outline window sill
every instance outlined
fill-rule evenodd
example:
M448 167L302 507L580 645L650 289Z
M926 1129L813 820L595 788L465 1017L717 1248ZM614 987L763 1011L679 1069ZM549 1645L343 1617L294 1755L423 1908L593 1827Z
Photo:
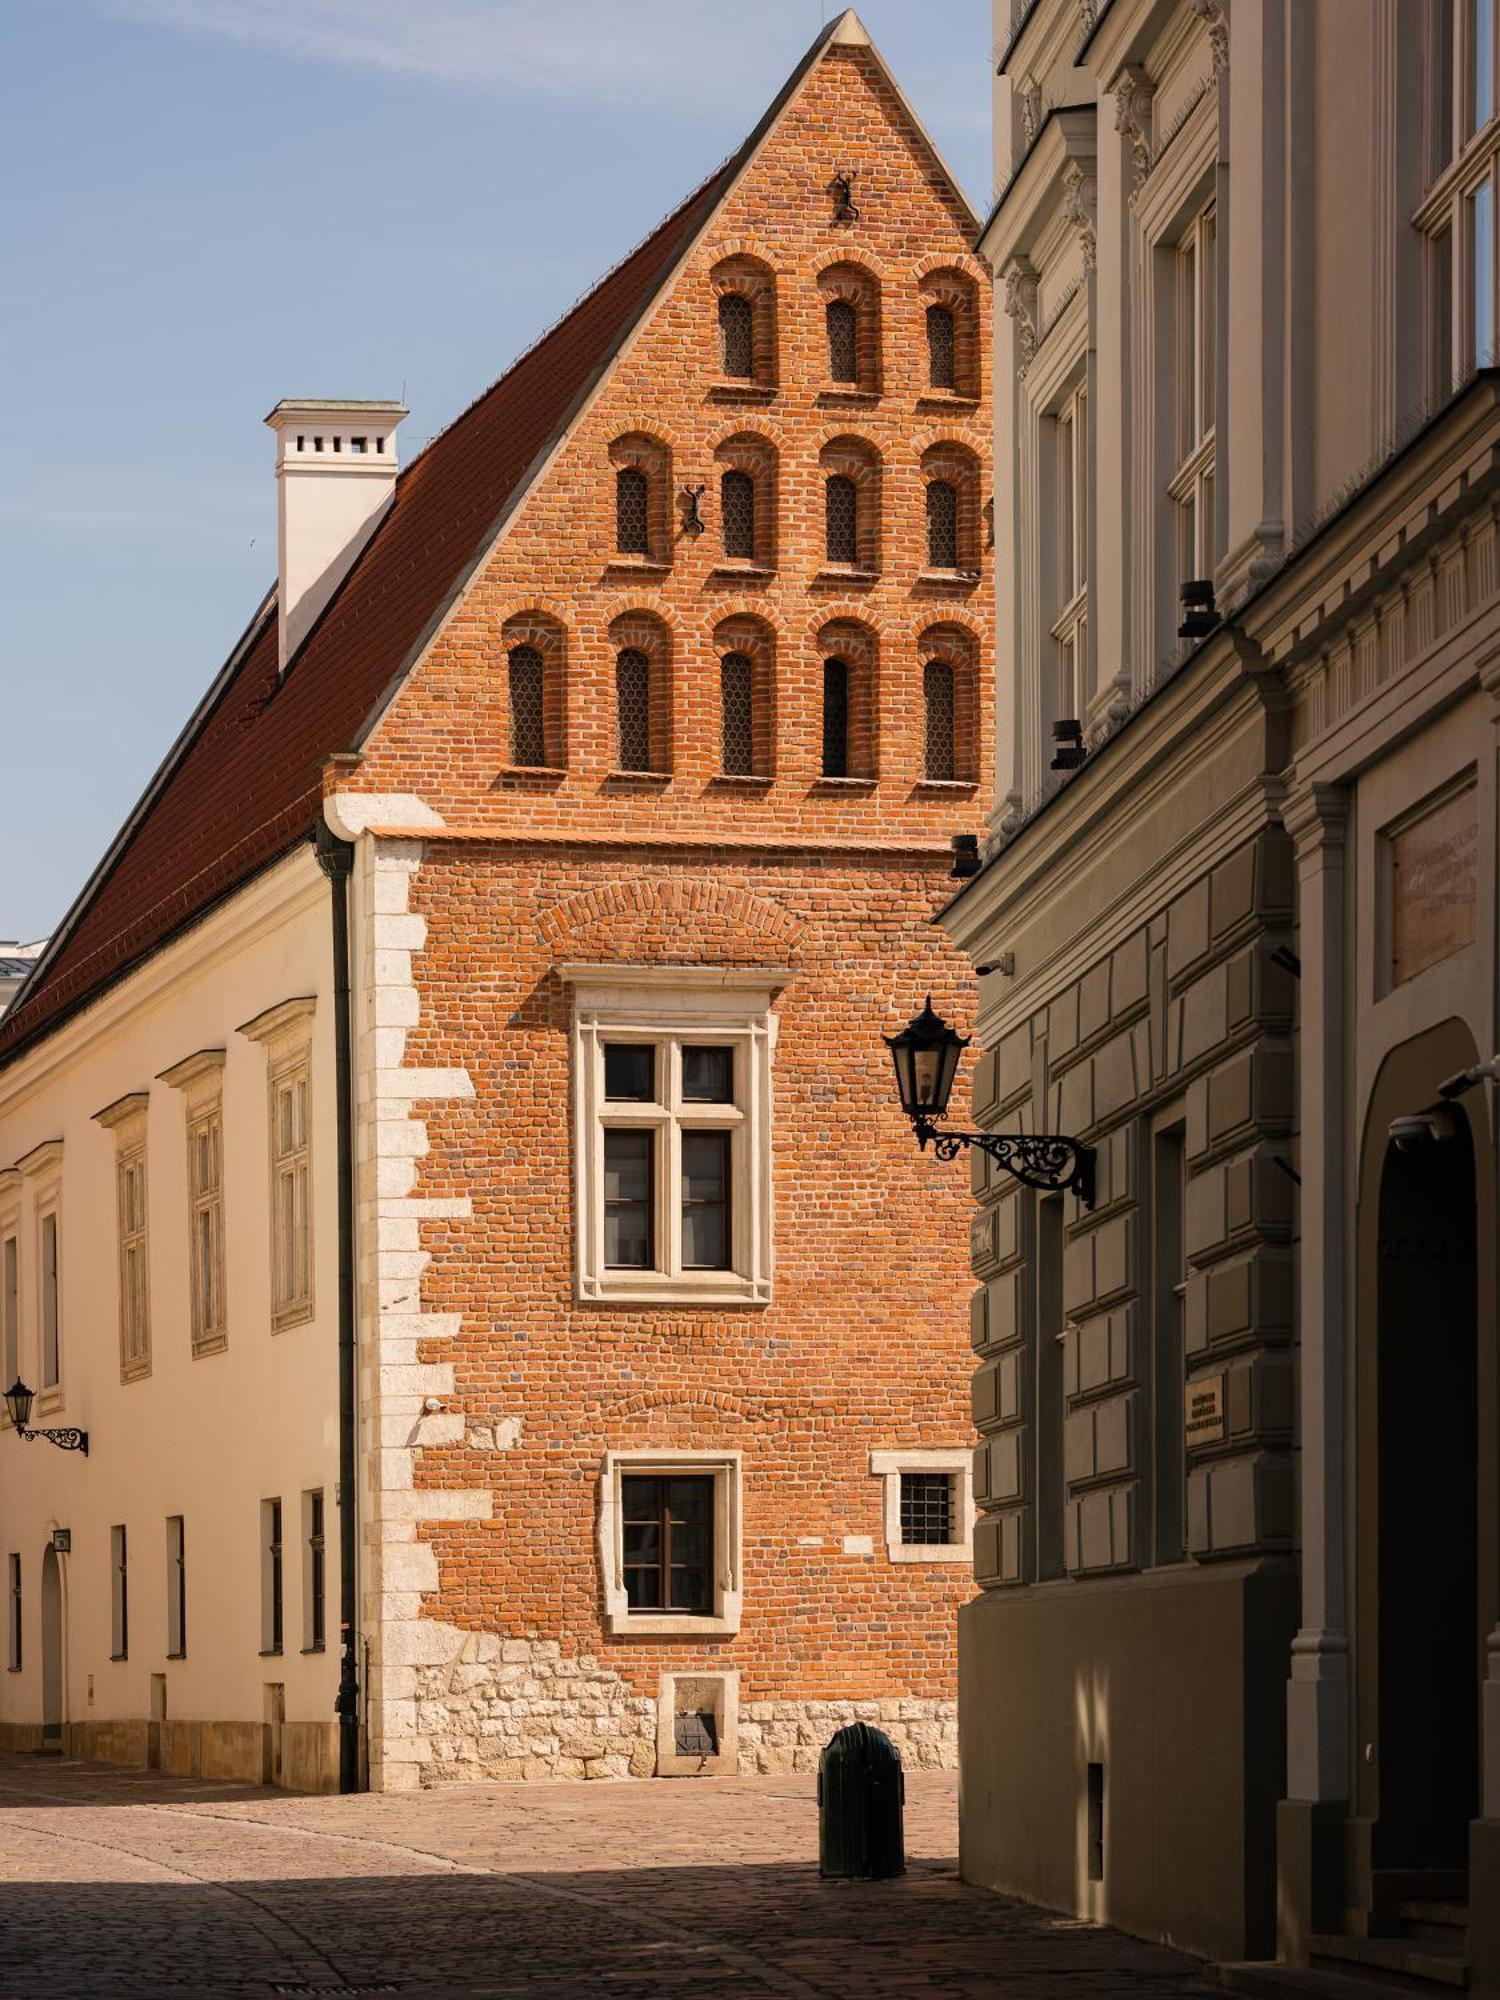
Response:
M148 1360L128 1368L122 1367L120 1371L120 1380L123 1386L149 1378L152 1372L151 1364Z
M170 1651L165 1654L165 1658L169 1661L180 1661L185 1660L188 1656L185 1650L183 1651Z
M201 1338L192 1342L190 1351L192 1359L206 1358L227 1351L228 1342L226 1333L215 1333Z
M321 1655L327 1652L326 1644L317 1644L319 1645L306 1646L300 1649L300 1656L305 1657Z
M920 794L961 795L971 794L977 790L977 781L970 779L938 779L923 777L915 781L913 791Z
M774 776L769 774L739 774L719 773L710 778L709 785L714 788L753 790L764 790L770 788L775 782Z
M663 1636L734 1637L740 1630L740 1617L710 1616L683 1614L632 1613L624 1616L608 1613L605 1623L612 1636L618 1638L654 1638Z
M825 564L814 574L812 581L816 584L836 584L842 587L866 587L879 582L881 571L854 565Z
M715 400L737 400L764 403L773 400L779 392L779 384L760 381L753 378L721 377L708 384L708 395Z
M554 782L565 778L569 775L567 767L508 764L500 767L499 776L508 779Z
M879 780L877 776L839 776L820 775L813 780L812 787L814 791L842 792L855 791L871 791L877 787Z
M608 559L605 566L606 575L635 578L639 577L662 578L670 574L672 564L651 557L616 554Z
M636 1281L615 1276L582 1279L577 1294L580 1304L626 1309L640 1305L728 1307L763 1307L771 1302L770 1279L754 1279L730 1272L719 1282L707 1281L702 1273L676 1280L659 1273L642 1273Z
M925 568L918 572L915 582L918 588L949 590L971 590L981 582L979 571L957 568L943 569Z
M666 772L623 770L613 770L606 773L604 782L608 785L617 787L636 786L644 788L661 787L671 783L672 773Z
M312 1322L314 1315L313 1305L309 1302L298 1306L286 1308L272 1316L271 1327L273 1334L278 1334Z
M970 415L978 410L981 398L977 395L962 391L937 389L929 387L918 394L917 409L930 411L943 410Z
M708 573L711 579L758 582L773 579L776 573L775 567L744 559L725 559L714 564Z
M128 1652L119 1652L117 1653L112 1653L107 1657L111 1663L123 1663L128 1661Z
M854 384L836 384L828 383L815 393L819 404L849 407L871 405L880 400L882 391L878 388Z
M947 1544L899 1544L888 1547L888 1556L892 1562L900 1564L931 1563L972 1563L972 1547L964 1543Z
M257 1656L263 1659L281 1658L285 1656L282 1647L261 1648Z

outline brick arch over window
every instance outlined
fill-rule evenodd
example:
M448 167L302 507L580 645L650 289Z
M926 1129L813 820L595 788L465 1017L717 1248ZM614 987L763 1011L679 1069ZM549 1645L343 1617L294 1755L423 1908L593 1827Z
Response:
M821 376L827 390L878 396L883 381L881 288L879 279L869 267L846 259L829 265L818 273L817 287L822 306L821 323L816 332L821 344L820 366L814 368L815 379Z
M880 570L882 547L883 467L879 451L869 440L847 434L827 441L818 453L822 494L824 565L835 569L851 568L873 574Z
M615 741L613 769L622 773L665 775L672 771L673 708L673 649L670 629L659 617L647 612L631 609L612 620L608 632L612 669L611 692Z
M979 459L973 450L957 441L941 440L924 451L920 466L923 494L922 558L925 571L964 577L977 577L984 537Z
M715 301L713 373L724 388L775 388L779 375L776 277L768 262L743 250L722 258L710 269L709 282Z
M768 778L774 773L776 683L776 633L766 620L742 613L719 620L712 634L713 655L719 666L719 745L722 776Z
M977 730L977 642L973 634L963 627L946 621L929 627L917 637L916 652L920 673L919 689L920 713L917 719L919 770L922 781L972 784L976 780Z
M657 877L635 874L591 888L543 912L537 921L538 936L558 961L678 961L782 964L795 961L802 923L775 900L698 875Z
M817 767L824 780L872 780L878 775L878 728L879 670L878 641L871 627L851 619L833 619L819 628L814 641L819 664Z
M673 542L672 503L672 453L664 440L644 432L629 432L618 437L609 445L608 458L614 476L607 544L611 560L665 566L671 563Z
M735 567L747 563L756 569L774 569L777 556L779 454L772 440L758 433L738 432L723 440L715 449L715 495L721 560Z
M922 393L939 397L956 396L966 400L977 400L981 394L980 369L979 290L972 277L957 268L941 267L926 273L918 283L918 302L922 320L918 373Z
M506 663L508 761L512 767L560 770L566 766L566 633L559 619L538 610L525 610L508 617L501 629L501 645Z

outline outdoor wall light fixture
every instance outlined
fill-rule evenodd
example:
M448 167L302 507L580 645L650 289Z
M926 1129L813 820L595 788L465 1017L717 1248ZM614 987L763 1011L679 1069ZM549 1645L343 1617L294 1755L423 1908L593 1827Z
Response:
M966 1148L976 1148L1024 1184L1045 1192L1076 1191L1086 1208L1094 1205L1095 1149L1070 1137L1047 1134L1004 1134L942 1130L939 1125L946 1113L961 1054L971 1038L959 1036L933 1008L930 994L922 1011L897 1036L884 1038L892 1055L902 1110L911 1119L919 1147L932 1146L938 1160L952 1161Z
M1065 718L1053 723L1054 755L1050 767L1055 771L1075 770L1085 761L1086 753L1081 722L1075 718Z
M3 1401L18 1436L30 1442L42 1437L63 1450L76 1450L88 1455L88 1431L74 1427L30 1429L28 1423L34 1401L34 1392L18 1378L4 1393Z

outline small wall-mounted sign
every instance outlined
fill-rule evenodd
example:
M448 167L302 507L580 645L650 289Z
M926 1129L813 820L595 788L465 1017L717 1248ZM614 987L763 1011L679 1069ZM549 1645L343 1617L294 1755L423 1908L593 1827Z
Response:
M1478 903L1478 792L1473 783L1422 814L1389 838L1391 956L1389 977L1394 987L1474 941Z
M1217 1375L1209 1379L1188 1383L1186 1391L1185 1426L1186 1445L1189 1449L1223 1442L1226 1435L1222 1376Z
M62 1554L71 1553L71 1529L64 1527L57 1527L52 1531L51 1546L55 1553Z

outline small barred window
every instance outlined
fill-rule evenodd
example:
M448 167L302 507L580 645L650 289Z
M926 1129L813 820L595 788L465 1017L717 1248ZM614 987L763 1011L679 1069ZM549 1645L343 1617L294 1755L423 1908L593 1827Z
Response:
M855 306L847 300L835 299L828 302L826 309L829 373L830 379L837 383L855 384L859 380L858 357L858 318Z
M649 528L649 482L646 474L640 468L627 466L618 470L616 478L616 547L620 554L648 555L650 551Z
M755 482L750 474L740 470L730 470L724 473L721 483L721 503L723 547L725 555L730 558L753 560L756 554L755 531Z
M843 778L849 776L849 670L846 662L838 657L825 660L823 669L822 772L825 777Z
M953 666L945 662L931 659L923 667L924 729L924 775L928 780L951 781L956 777L955 681Z
M721 342L721 362L723 374L730 378L751 378L754 373L753 334L753 309L751 301L741 293L725 292L718 297L718 313Z
M832 563L853 566L858 562L858 517L857 490L854 480L846 474L835 474L827 479L825 494L825 538L826 560Z
M508 673L511 731L511 761L513 765L541 767L546 764L543 700L544 672L542 656L536 648L524 643L511 649L509 656Z
M616 681L618 743L618 766L621 771L651 771L650 712L650 663L646 653L630 647L617 656Z
M956 331L953 311L947 306L934 304L927 307L926 318L930 387L952 391L956 386Z
M941 1472L903 1471L900 1475L900 1528L902 1544L910 1546L938 1546L954 1542L954 1480L952 1474Z
M723 774L727 776L749 776L754 774L753 729L753 671L751 659L743 653L731 652L721 661L721 761Z
M958 493L955 485L946 480L933 480L927 485L926 498L928 566L934 569L954 569L958 567Z

